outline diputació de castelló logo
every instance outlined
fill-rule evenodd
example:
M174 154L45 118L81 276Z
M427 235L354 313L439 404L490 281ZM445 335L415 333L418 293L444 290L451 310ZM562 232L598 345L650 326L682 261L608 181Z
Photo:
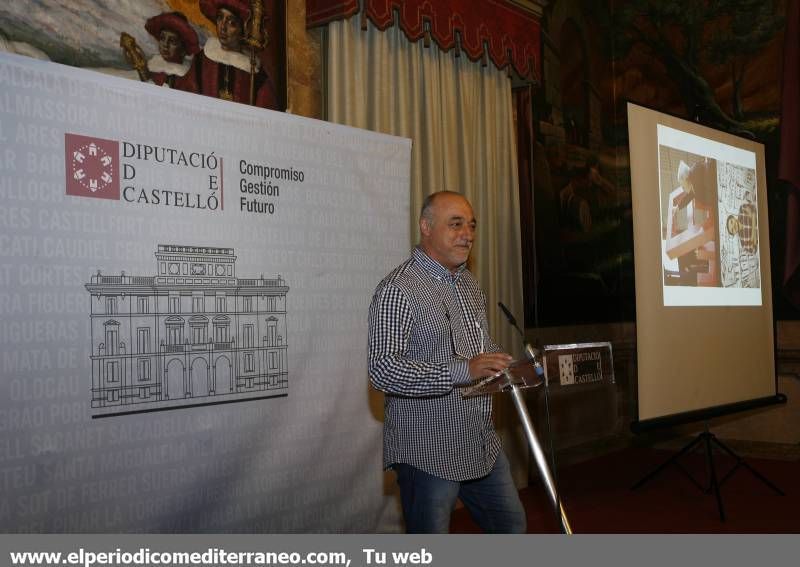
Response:
M119 142L100 138L65 133L66 195L120 200L119 153Z

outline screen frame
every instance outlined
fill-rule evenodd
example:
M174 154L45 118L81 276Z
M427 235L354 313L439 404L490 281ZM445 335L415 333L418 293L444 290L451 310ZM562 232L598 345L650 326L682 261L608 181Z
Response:
M626 99L626 117L628 121L632 208L634 223L634 263L636 278L637 346L636 353L636 401L631 430L635 432L703 420L775 404L785 403L786 397L778 392L778 378L776 370L776 324L774 320L770 271L765 149L763 143L747 137L733 134L631 101ZM653 228L642 243L641 233L646 229L636 226L637 212L647 208L638 203L641 199L634 187L644 178L657 178L660 173L642 172L649 166L658 169L659 157L657 130L658 124L674 128L687 128L689 132L727 144L745 148L756 153L757 169L757 196L759 224L760 284L762 295L762 306L747 308L761 310L759 323L764 329L769 328L769 349L762 343L759 354L769 366L759 384L761 391L728 400L723 395L709 403L694 407L689 404L680 404L665 411L654 411L650 402L643 414L641 373L649 371L653 363L643 361L642 347L652 349L652 337L647 337L648 330L652 334L652 320L640 323L640 314L651 318L666 309L682 311L687 309L704 310L709 309L730 310L739 307L731 306L701 307L666 306L664 302L661 260L648 251L647 246L660 245L661 235L653 236ZM653 143L644 145L631 131L630 119L634 112L656 113L657 117L652 123L652 131L646 134ZM654 276L646 274L647 270L653 270L654 266L662 283L654 288ZM764 392L769 377L772 393ZM652 288L645 294L643 281ZM644 160L639 159L649 151L653 153ZM682 344L679 339L669 345L673 346ZM646 165L639 166L639 161L644 161Z

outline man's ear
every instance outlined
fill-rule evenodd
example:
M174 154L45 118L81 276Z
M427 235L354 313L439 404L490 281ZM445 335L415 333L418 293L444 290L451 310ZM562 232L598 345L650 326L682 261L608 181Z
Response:
M424 217L420 219L419 225L420 229L420 233L425 236L429 236L431 231L430 221Z

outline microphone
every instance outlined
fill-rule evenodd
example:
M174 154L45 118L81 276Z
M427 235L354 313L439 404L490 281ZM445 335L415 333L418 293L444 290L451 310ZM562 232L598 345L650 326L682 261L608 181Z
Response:
M521 336L526 356L529 360L533 362L536 374L540 376L544 375L544 370L540 361L541 355L540 351L525 341L525 337L523 332L518 326L515 318L507 307L502 302L498 302L498 305L501 309L509 322L517 331Z
M524 339L524 334L518 326L515 318L510 311L502 302L498 302L498 305L501 309L509 322L517 331Z

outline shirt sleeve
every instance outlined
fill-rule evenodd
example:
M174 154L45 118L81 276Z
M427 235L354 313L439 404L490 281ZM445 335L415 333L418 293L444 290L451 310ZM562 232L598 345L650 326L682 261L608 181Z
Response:
M403 291L388 284L378 291L373 298L369 313L369 345L368 364L371 384L375 389L390 394L411 397L427 397L444 395L450 392L456 384L469 383L468 361L464 359L455 359L447 363L433 363L411 359L407 354L415 320L407 298Z

